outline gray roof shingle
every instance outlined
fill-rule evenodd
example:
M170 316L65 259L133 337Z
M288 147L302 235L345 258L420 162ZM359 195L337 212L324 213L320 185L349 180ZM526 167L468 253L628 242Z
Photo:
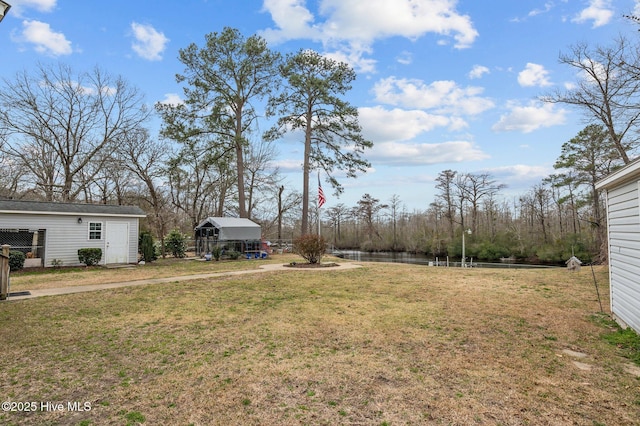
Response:
M146 217L146 213L143 210L136 206L109 205L99 204L73 203L42 202L36 201L10 200L0 200L0 213L27 212L37 214L53 214L57 213L66 214L85 214L111 216L123 216Z

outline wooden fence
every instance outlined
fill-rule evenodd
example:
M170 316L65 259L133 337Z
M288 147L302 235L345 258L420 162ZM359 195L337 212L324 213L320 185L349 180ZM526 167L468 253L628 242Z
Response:
M9 294L9 276L10 270L9 259L10 245L2 245L2 251L0 254L0 300L6 300Z

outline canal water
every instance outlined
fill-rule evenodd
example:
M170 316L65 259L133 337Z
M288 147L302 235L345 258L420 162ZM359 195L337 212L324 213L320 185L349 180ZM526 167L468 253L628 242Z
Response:
M406 252L366 252L354 250L336 250L333 254L346 259L364 262L384 262L401 263L418 264L430 266L441 266L458 267L462 266L459 259L453 260L447 260L447 257L439 258L429 257L423 254L414 254ZM467 267L498 268L548 268L552 266L541 265L521 264L510 262L478 262L471 258L467 258L466 263Z

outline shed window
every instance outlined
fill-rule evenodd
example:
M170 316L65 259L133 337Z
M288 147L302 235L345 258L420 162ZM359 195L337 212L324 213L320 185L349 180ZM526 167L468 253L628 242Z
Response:
M89 225L89 240L101 240L102 238L102 226L103 226L102 222L90 222Z

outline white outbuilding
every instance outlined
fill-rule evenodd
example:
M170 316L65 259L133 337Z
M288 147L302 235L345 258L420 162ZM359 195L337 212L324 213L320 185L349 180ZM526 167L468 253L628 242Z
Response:
M607 218L609 269L611 301L611 311L617 322L624 326L628 326L640 333L640 158L607 176L596 184L596 189L601 190L605 194Z
M138 245L139 219L146 217L144 211L135 206L127 206L96 204L44 202L12 200L0 200L0 244L11 244L11 249L24 252L27 256L25 267L34 266L52 267L56 264L66 266L79 265L78 248L100 248L103 254L100 264L115 264L136 263L138 259Z

